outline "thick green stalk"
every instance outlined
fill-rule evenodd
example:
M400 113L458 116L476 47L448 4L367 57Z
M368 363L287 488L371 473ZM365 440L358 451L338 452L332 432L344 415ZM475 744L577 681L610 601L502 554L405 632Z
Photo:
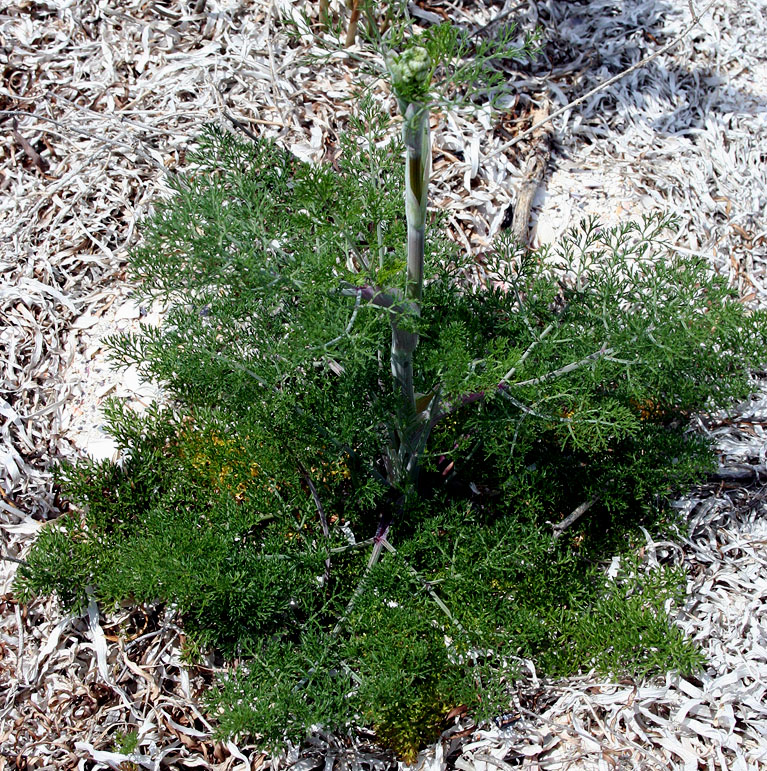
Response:
M392 320L391 371L402 398L404 417L415 415L416 403L413 381L413 355L418 343L418 337L417 333L409 331L400 325L401 317L394 316Z
M402 398L402 408L399 420L397 456L399 456L397 466L408 478L415 479L419 459L412 457L416 434L423 431L416 404L416 395L413 383L413 356L418 344L418 334L411 328L419 314L423 287L425 228L431 155L428 106L419 102L410 102L404 111L403 138L406 150L405 193L407 228L407 277L405 295L401 304L401 312L392 315L391 369Z
M418 335L404 325L412 326L413 319L420 314L419 302L421 298L423 286L424 242L430 159L429 110L423 103L410 103L405 110L403 129L403 138L406 150L405 197L408 240L406 291L401 313L392 316L392 339L391 360L392 374L399 387L404 403L413 417L416 411L415 394L413 384L413 355L418 343Z
M405 109L403 128L403 139L406 150L406 214L408 231L407 280L407 297L415 302L420 301L423 287L424 241L428 191L431 163L429 112L427 105L417 102L411 102Z
M414 482L417 477L420 453L423 448L427 418L419 412L413 380L413 357L418 344L418 335L415 330L423 291L425 226L431 161L428 92L432 71L432 64L427 50L414 46L400 55L393 54L386 60L403 117L402 135L406 153L405 186L405 202L407 226L407 272L404 296L397 296L397 303L391 316L392 335L391 356L391 372L401 399L399 412L389 456L392 481L397 486Z

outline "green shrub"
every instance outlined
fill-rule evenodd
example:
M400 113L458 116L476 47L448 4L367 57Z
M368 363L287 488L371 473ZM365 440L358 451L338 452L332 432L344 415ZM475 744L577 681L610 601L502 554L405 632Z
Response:
M429 147L406 103L407 184L398 161L403 145L386 141L388 121L364 101L337 166L303 164L271 141L248 143L209 127L171 199L160 203L132 263L145 295L163 298L170 308L162 327L111 340L115 361L161 382L174 403L139 416L114 403L106 417L124 455L121 464L82 462L61 472L73 509L43 531L18 577L23 594L57 592L68 606L83 605L88 587L102 603L162 601L176 605L196 646L213 646L246 662L221 680L208 699L224 735L252 734L267 747L303 737L314 723L338 729L365 722L406 760L435 736L449 710L462 704L484 717L505 709L504 684L514 677L520 657L530 657L545 674L564 675L588 669L644 675L672 668L689 673L702 663L698 651L668 620L665 604L679 599L680 571L663 568L645 575L630 557L640 524L666 529L673 524L661 502L712 467L711 449L688 429L690 412L721 407L749 393L749 367L765 361L767 316L749 311L703 261L679 256L666 245L671 221L659 216L607 230L588 220L552 248L532 253L503 235L479 267L443 234L438 216L429 230L417 189ZM585 501L592 508L556 539L552 526ZM600 565L615 552L625 554L620 575L608 581Z

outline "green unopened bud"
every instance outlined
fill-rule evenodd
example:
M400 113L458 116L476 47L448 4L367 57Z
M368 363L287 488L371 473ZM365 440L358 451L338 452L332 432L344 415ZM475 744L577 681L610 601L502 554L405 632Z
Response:
M427 94L431 79L432 71L432 62L428 51L423 47L415 46L399 54L394 53L389 56L387 63L395 93L403 101L410 102L423 100Z

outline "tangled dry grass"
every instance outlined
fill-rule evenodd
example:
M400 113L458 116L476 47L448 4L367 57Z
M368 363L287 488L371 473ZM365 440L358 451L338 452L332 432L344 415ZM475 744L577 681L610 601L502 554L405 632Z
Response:
M235 119L254 133L275 136L301 158L332 158L364 53L341 51L321 68L304 63L313 40L287 41L284 20L316 9L301 0L115 0L0 0L0 153L0 534L0 619L0 769L196 768L221 769L368 767L380 771L397 763L376 750L367 734L336 738L318 730L307 746L270 759L246 744L216 742L195 698L214 677L219 661L189 668L182 662L183 634L172 609L149 607L104 615L92 604L84 617L65 616L51 599L20 606L13 594L13 574L39 527L62 510L50 465L85 452L107 457L114 450L99 428L99 405L108 393L142 403L157 396L152 387L108 370L100 337L138 322L147 311L134 304L124 272L128 250L140 236L140 222L177 168L203 122ZM619 768L767 769L767 527L764 522L767 398L755 388L755 399L731 414L700 421L719 443L724 471L718 480L678 504L690 519L690 535L673 544L647 541L645 561L677 560L687 567L689 602L676 621L700 642L710 664L698 681L670 676L660 683L605 682L589 673L562 683L537 678L534 668L510 695L509 714L492 727L458 721L418 762L424 769ZM533 209L539 241L552 238L572 221L595 211L609 222L656 208L671 209L682 218L678 249L702 254L739 289L745 302L764 303L767 254L767 50L767 1L716 0L680 44L554 120L553 158ZM473 2L434 0L410 6L422 25L446 18L485 32L511 14L526 28L541 24L549 41L538 63L511 73L516 89L502 114L446 112L435 134L435 205L448 209L454 236L471 252L481 251L503 222L525 172L529 142L499 153L530 121L531 112L544 98L561 107L674 39L703 8L678 0Z

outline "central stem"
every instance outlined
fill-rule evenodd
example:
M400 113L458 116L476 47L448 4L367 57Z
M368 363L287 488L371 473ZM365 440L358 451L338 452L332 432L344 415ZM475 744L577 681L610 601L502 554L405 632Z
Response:
M410 102L405 109L403 127L403 141L406 149L405 194L408 241L407 266L407 298L417 302L421 300L423 284L425 228L431 160L429 113L428 106L419 102Z
M406 151L405 194L407 229L407 274L405 296L397 312L392 315L391 371L401 397L401 409L398 417L397 446L392 460L397 470L394 476L402 480L415 481L418 467L417 449L422 443L416 439L423 431L416 404L416 395L413 382L413 356L418 344L418 334L413 328L419 316L423 287L425 228L431 155L428 107L420 102L409 102L404 110L403 137Z

